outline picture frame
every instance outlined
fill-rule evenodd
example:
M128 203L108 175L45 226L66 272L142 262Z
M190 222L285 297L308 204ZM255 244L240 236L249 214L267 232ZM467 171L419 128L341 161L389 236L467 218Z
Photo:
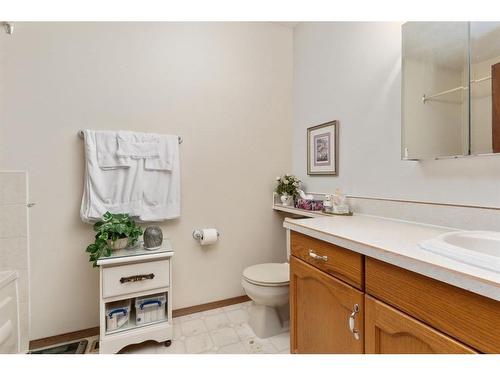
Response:
M339 125L337 119L329 122L324 123L311 127L307 128L307 174L312 176L317 175L325 175L338 176L338 141Z

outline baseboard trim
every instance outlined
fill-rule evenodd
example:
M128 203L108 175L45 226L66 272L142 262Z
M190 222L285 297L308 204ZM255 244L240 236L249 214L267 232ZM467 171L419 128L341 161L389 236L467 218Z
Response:
M231 305L245 302L251 299L246 295L234 297L222 300L207 303L179 309L173 310L173 318L177 317L196 313L204 311L218 308Z
M99 335L99 327L93 327L91 328L85 329L68 333L58 335L39 339L30 341L29 348L31 350L47 347L88 337L93 336Z
M84 338L99 335L99 326L68 333L53 336L30 341L29 348L32 350L59 344ZM249 296L244 295L202 304L173 310L172 314L174 318L177 317L222 307L245 302L250 300Z

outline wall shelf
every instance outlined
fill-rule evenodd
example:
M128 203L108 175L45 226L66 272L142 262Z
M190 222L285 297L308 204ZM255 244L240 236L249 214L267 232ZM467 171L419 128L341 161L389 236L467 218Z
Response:
M307 210L296 208L292 206L288 206L280 204L275 203L272 207L273 209L274 210L293 214L305 217L311 217L309 218L327 216L332 216L331 214L327 214L322 212L323 211L315 211Z

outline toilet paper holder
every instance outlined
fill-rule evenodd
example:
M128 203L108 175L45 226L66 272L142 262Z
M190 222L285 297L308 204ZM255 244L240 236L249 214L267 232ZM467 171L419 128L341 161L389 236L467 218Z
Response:
M199 241L203 240L203 231L199 229L194 229L192 233L193 238ZM217 238L221 237L220 236L220 234L218 230L217 231Z

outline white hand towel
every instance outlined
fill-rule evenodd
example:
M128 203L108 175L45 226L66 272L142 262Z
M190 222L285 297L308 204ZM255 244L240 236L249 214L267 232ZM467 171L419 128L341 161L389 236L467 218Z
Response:
M154 158L149 158L145 160L145 170L156 170L171 171L174 167L174 161L179 148L178 146L179 142L177 136L167 135L158 135L159 141L158 146L158 157Z
M137 159L140 158L159 158L159 140L157 136L151 135L144 136L146 135L143 133L129 133L121 132L118 136L118 149L116 154L121 157L129 157Z
M178 136L174 135L158 135L160 139L160 159L145 159L144 163L145 165L143 176L143 211L141 215L141 220L148 221L158 221L175 218L180 216L181 193L180 180L180 162Z
M130 159L127 157L117 155L118 145L117 132L113 131L102 131L84 130L84 139L88 137L95 137L95 147L97 155L98 166L104 169L127 168L131 166Z

